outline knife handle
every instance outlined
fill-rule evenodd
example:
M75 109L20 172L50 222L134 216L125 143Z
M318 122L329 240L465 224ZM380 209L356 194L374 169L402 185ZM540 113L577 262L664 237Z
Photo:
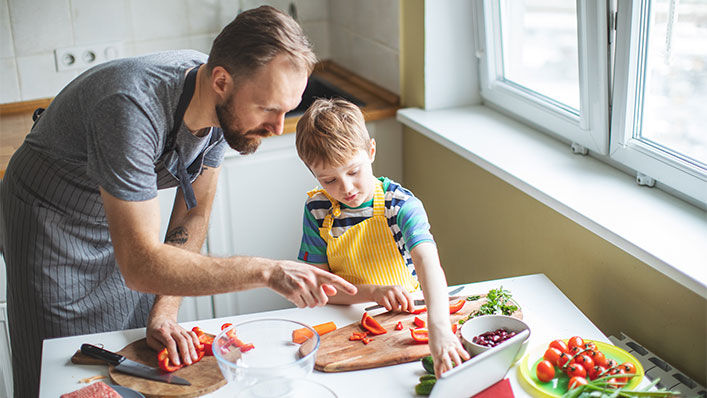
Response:
M117 365L121 363L124 359L124 357L120 355L96 346L89 344L81 344L81 352L86 355L102 360L112 365Z

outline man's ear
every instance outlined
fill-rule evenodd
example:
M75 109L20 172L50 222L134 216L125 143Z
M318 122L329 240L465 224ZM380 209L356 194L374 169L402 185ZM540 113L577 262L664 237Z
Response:
M211 74L211 86L214 91L222 100L228 97L228 93L232 90L233 83L233 79L226 69L220 66L217 66L212 69Z
M375 159L376 149L376 144L375 139L371 138L370 141L370 146L369 157L372 163Z

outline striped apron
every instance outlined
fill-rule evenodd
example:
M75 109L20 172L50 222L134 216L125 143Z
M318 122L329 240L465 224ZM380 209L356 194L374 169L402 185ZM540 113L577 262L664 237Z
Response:
M405 262L397 246L385 215L385 199L380 180L376 186L373 204L373 216L349 228L340 237L334 237L331 231L333 223L333 219L341 214L340 204L323 190L316 190L309 193L310 196L316 193L323 193L332 203L332 210L327 214L319 231L321 236L327 243L327 253L328 264L332 272L353 284L398 285L411 292L419 289L419 283L406 266Z

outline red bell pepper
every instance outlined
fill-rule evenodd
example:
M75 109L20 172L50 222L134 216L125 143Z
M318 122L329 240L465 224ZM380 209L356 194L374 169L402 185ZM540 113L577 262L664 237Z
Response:
M350 341L362 340L367 336L369 332L365 331L364 332L356 333L358 332L353 332L351 336L349 338Z
M456 333L458 328L457 323L453 323L452 326L452 332L455 333Z
M424 306L417 308L410 313L413 314L417 315L423 313L427 311L427 308Z
M213 354L212 349L212 345L214 340L213 336L207 334L196 325L192 330L197 336L199 340L202 345L205 356L212 356Z
M424 328L426 323L425 322L425 321L416 316L413 321L414 325L418 327L419 328Z
M396 324L395 329L396 330L402 330L403 328L402 322L400 321Z
M177 365L172 363L169 357L167 348L165 348L159 352L157 357L158 359L158 364L160 369L166 372L173 372L183 367L183 364Z
M410 328L411 337L415 343L424 343L424 344L428 343L429 339L429 333L427 329L423 329L423 328L416 329Z
M367 314L367 312L364 312L361 322L362 327L374 335L384 334L388 331L380 325L375 319Z
M369 342L373 340L372 338L364 337L362 340L363 343L367 345L368 343L369 345Z
M460 299L455 302L450 304L450 314L453 314L457 312L463 308L465 304L466 301L464 299Z

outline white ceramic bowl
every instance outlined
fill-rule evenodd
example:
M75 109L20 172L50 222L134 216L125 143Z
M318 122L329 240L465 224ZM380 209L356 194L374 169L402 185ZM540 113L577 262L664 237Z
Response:
M464 348L468 351L471 356L477 355L491 348L474 343L473 338L487 332L503 329L517 333L527 329L530 333L530 329L526 323L516 318L504 315L484 315L472 318L464 323L461 328L461 337ZM515 361L521 358L527 348L528 342L528 337L522 344L521 348L515 359Z
M283 319L259 319L233 325L223 330L215 337L212 349L219 365L222 374L229 384L229 389L233 392L238 392L259 382L266 380L279 378L286 379L302 379L308 376L313 370L316 354L319 347L320 339L319 335L309 326L299 322ZM301 344L292 343L292 331L301 328L310 329L312 337ZM234 341L228 336L234 331L240 342L253 344L254 348L243 353L239 347L229 342Z

